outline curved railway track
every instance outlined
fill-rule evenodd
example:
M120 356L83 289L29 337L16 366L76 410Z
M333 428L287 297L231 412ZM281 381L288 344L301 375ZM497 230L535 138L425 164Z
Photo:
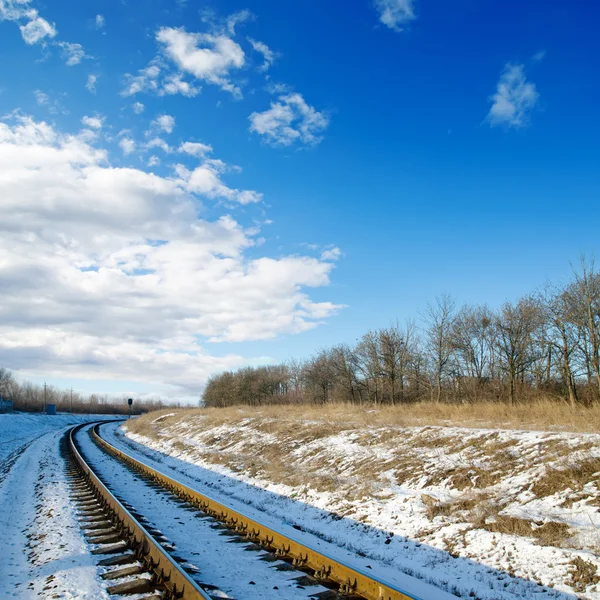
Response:
M108 586L108 592L115 595L134 594L143 595L147 598L163 598L167 600L207 600L211 598L168 553L150 531L144 527L142 516L136 514L119 501L92 469L80 452L75 441L75 433L85 426L79 425L68 431L67 438L69 463L67 467L73 492L72 497L79 510L80 524L89 543L95 546L92 552L99 555L108 555L98 564L111 568L102 576L106 579L119 582Z
M108 586L109 593L117 594L136 593L137 597L191 600L230 597L211 586L198 583L198 572L202 565L190 565L185 558L178 556L172 543L130 504L117 498L110 488L110 481L98 474L79 446L77 439L83 426L77 426L69 431L67 439L71 464L69 468L74 487L73 498L81 512L82 526L89 542L95 545L92 552L108 555L99 563L109 568L103 577L117 582ZM318 585L319 592L309 595L324 598L342 597L375 600L425 600L365 572L348 565L306 544L293 539L218 501L187 486L117 448L101 437L99 423L89 430L91 438L99 450L129 470L153 489L166 493L184 509L195 512L195 516L216 522L210 527L223 529L222 534L232 536L247 544L246 549L260 551L263 560L271 560L303 575L303 584Z

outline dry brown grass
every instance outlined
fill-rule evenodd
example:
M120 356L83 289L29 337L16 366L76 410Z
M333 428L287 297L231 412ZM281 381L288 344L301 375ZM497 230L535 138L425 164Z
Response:
M571 584L576 592L584 592L587 587L600 583L600 578L596 567L593 563L586 561L580 557L576 557L570 563L573 567L571 575Z
M499 482L502 478L504 472L480 467L473 466L469 467L454 467L447 469L440 469L427 479L426 486L438 485L445 481L447 487L456 489L460 491L470 488L476 488L481 489L486 488Z
M436 426L485 427L500 429L563 431L600 433L600 404L590 408L582 407L572 408L566 403L547 400L512 406L504 403L491 403L487 402L463 404L429 403L420 403L389 407L360 406L351 404L305 405L293 405L254 407L241 406L237 407L177 410L178 418L201 417L207 426L236 422L244 418L260 417L264 419L285 420L297 422L301 420L319 421L342 429L359 426ZM132 430L142 433L138 428L173 410L146 414L131 424ZM278 426L264 424L265 429ZM166 423L174 418L168 416Z
M484 523L480 527L491 532L500 533L525 537L532 537L540 544L546 546L560 546L564 541L570 537L571 533L570 527L566 524L561 522L549 521L539 525L527 520L510 516L497 515L493 521Z
M467 494L459 497L450 502L440 502L426 494L421 494L421 499L426 507L426 514L431 521L438 516L452 517L455 521L468 516L476 509L487 504L490 496L486 493L478 493L471 495Z
M233 472L280 483L294 487L308 486L312 489L321 492L343 491L345 482L340 475L338 465L330 465L324 457L310 457L305 466L293 465L281 451L281 444L288 440L287 449L294 447L300 440L303 444L335 433L335 429L317 424L313 432L310 427L294 426L291 422L261 421L254 423L253 429L278 436L272 443L264 442L252 452L239 451L235 446L244 440L245 432L241 430L224 433L211 432L204 435L202 439L203 449L176 438L170 438L169 443L171 447L180 452L184 452L192 460L225 466ZM178 413L177 417L160 418L156 421L156 412L154 418L141 423L137 421L130 424L130 431L157 439L157 430L186 416ZM363 484L361 493L375 493L368 484ZM363 473L369 472L369 464L358 465ZM319 472L328 468L331 472ZM210 426L203 420L206 429Z
M537 497L546 497L569 488L575 492L580 492L587 483L597 482L600 477L600 458L589 458L572 465L567 465L563 468L547 468L545 474L534 482L531 490Z
M395 479L398 484L401 484L408 481L414 477L422 473L423 464L423 460L411 454L401 453L393 458L392 460L383 464L382 469L388 470L392 471Z
M272 418L266 417L258 421L253 422L253 429L265 433L275 435L279 438L284 437L291 437L304 443L308 443L312 441L324 438L341 432L345 430L352 429L352 425L348 425L340 422L318 422L307 424L292 419Z
M422 448L436 448L444 446L445 447L452 448L453 451L461 451L458 449L455 450L457 444L456 442L456 438L452 436L434 435L431 437L426 437L424 435L415 440L415 447Z
M497 439L498 434L494 433L488 439L486 443L481 446L481 451L484 455L491 456L496 456L502 452L505 457L509 448L513 447L517 444L516 440L512 439L501 441Z
M127 423L131 431L155 440L162 439L199 464L220 464L245 477L291 486L294 498L316 492L331 493L335 512L342 516L354 515L362 498L391 498L390 485L402 485L419 491L432 532L451 523L466 526L465 531L479 530L525 537L537 544L566 548L572 533L567 524L555 521L553 515L535 516L536 522L502 514L515 498L516 491L505 495L501 483L526 471L531 477L520 492L530 489L540 498L570 489L574 492L563 494L568 501L600 502L593 486L583 487L599 478L600 458L592 458L589 452L597 443L597 436L569 436L550 434L523 436L499 431L503 429L590 432L600 432L600 409L579 409L573 412L568 406L547 402L509 408L503 405L480 404L457 406L426 404L388 408L361 407L354 405L241 407L221 409L194 409L153 413ZM440 486L461 492L455 500L442 502L435 499ZM442 426L486 428L482 431L453 431ZM587 572L581 565L578 580L584 580ZM339 448L333 436L342 434ZM416 536L429 536L425 529ZM359 514L356 520L365 521L366 517Z
M430 471L426 485L444 484L458 490L480 490L494 485L512 474L518 466L519 457L509 451L516 441L502 439L496 431L462 439L443 433L431 425L442 424L520 428L554 424L561 420L575 430L592 429L600 414L600 410L582 409L574 412L567 406L547 402L514 407L514 416L505 405L476 404L459 406L428 404L381 408L362 408L355 405L239 407L220 409L194 409L151 413L129 423L130 431L158 440L160 431L168 427L173 435L181 424L194 436L200 435L202 445L211 449L212 454L202 455L204 460L229 466L235 471L245 470L255 476L292 485L299 482L309 483L321 491L329 491L339 483L329 479L349 476L376 484L391 472L400 485L424 474L424 464L419 449L443 448L445 453L462 453L465 466L445 468L438 465ZM311 448L310 443L349 430L354 431L356 442L364 447L382 443L392 449L397 445L405 449L390 460L354 459L350 473L344 473L343 465L327 459L318 445ZM600 459L589 459L574 467L548 470L534 485L532 491L541 498L570 487L575 491L580 490L600 469ZM539 444L540 455L566 457L573 450L562 440L550 438ZM282 447L285 453L302 448L305 468L292 467L289 461L282 460ZM247 438L247 429L266 435L264 439ZM424 425L425 429L403 429L402 425ZM218 426L233 426L234 431L214 431ZM494 418L495 422L482 422L483 417ZM412 449L406 453L407 440ZM592 443L581 446L589 449Z
M560 547L570 538L572 532L569 526L563 522L550 521L539 523L511 516L506 516L498 514L505 506L493 501L487 492L462 495L450 502L440 502L426 494L421 494L421 499L425 505L427 517L431 520L441 516L453 522L465 522L472 523L472 529L483 529L491 532L533 538L538 545ZM580 577L584 579L589 570L583 569Z

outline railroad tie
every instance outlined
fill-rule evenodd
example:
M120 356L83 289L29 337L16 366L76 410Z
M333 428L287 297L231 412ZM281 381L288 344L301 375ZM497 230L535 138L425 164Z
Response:
M144 568L139 564L133 564L135 565L127 566L122 568L109 571L106 572L101 575L101 578L105 580L113 580L140 574L144 572Z
M124 582L116 584L107 588L107 592L111 595L139 594L153 591L153 587L150 581L144 578L138 578Z

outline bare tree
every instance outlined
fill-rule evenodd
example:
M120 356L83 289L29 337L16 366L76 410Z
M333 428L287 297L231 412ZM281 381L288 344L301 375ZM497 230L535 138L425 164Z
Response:
M419 367L418 363L419 359L419 346L417 334L417 328L415 322L409 319L405 323L404 327L399 328L399 334L402 340L398 361L400 392L400 401L405 402L407 394L406 388L410 385L410 375L418 373ZM420 382L414 378L412 384L415 389L410 391L417 393Z
M567 391L571 406L575 406L577 399L577 391L574 367L574 358L578 350L579 338L575 315L574 300L570 288L556 288L548 287L540 297L540 303L544 311L544 317L549 327L549 338L559 358L559 371L561 372L564 386Z
M0 396L4 398L8 398L12 395L11 393L14 386L14 378L11 371L5 368L0 368Z
M397 390L401 385L400 361L404 342L397 326L398 325L379 330L379 351L381 375L384 385L387 385L389 392L389 403L395 404L397 396Z
M600 401L600 274L595 269L594 259L588 260L582 256L579 271L574 271L575 279L572 285L572 289L577 321L583 334L582 338L584 342L583 349L587 359L589 378L591 384L591 377L595 378L596 399Z
M452 334L452 344L459 361L462 370L467 376L481 381L489 371L490 361L490 347L493 335L493 315L486 305L477 307L465 306L457 313Z
M334 378L334 385L339 391L339 395L342 400L348 400L352 402L357 402L362 400L358 384L358 361L355 353L349 345L345 344L340 344L331 348L329 355L332 367Z
M299 360L291 358L293 359L288 360L286 364L287 371L292 392L296 397L300 397L302 390L302 375L303 365Z
M436 297L434 304L428 304L424 315L424 319L426 324L427 346L430 354L437 393L435 401L440 402L442 394L442 383L451 359L453 349L452 338L455 318L454 314L456 303L448 294Z
M326 403L330 400L331 393L334 387L335 379L335 372L330 358L330 354L328 350L324 349L306 362L303 375L306 387L312 393L313 401L317 402Z
M496 320L496 330L495 345L497 349L500 361L500 367L507 377L509 385L509 400L512 405L515 400L515 383L538 358L538 354L532 342L533 337L540 324L541 316L538 304L531 298L520 299L516 304L504 303Z
M8 369L0 367L0 396L13 401L14 409L25 412L39 412L43 409L45 396L47 404L56 404L58 412L67 412L86 413L101 412L105 414L124 414L128 412L128 406L125 398L117 398L113 396L92 394L86 397L76 392L71 395L71 390L63 390L50 386L43 386L26 381L20 383ZM160 405L160 401L146 399L136 403L134 407L134 413L139 414L156 408Z
M488 382L491 375L492 359L491 347L494 331L494 317L488 307L484 306L463 306L457 314L453 324L452 337L452 344L454 355L454 364L459 377L458 389L461 395L464 391L475 399L482 393L484 385Z
M372 402L378 405L430 398L438 402L460 398L496 401L504 395L513 404L520 389L531 397L563 392L574 406L582 396L585 376L594 398L600 398L600 274L596 272L593 262L583 260L571 283L559 288L547 288L544 292L504 305L496 314L486 306L465 306L456 313L454 300L448 296L439 296L422 314L424 325L420 335L411 321L404 327L395 324L365 333L354 346L340 344L324 349L306 361L291 361L282 366L246 368L211 378L205 392L206 402L216 406L240 403L257 405L275 402ZM24 398L30 392L23 386L20 392Z
M363 381L370 399L374 391L374 401L376 405L382 401L382 368L380 359L379 344L379 337L377 333L373 331L369 331L360 339L355 350L357 358L357 366L362 375Z

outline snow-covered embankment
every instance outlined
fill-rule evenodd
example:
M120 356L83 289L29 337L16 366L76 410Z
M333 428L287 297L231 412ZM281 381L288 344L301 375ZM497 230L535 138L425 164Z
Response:
M443 427L365 427L350 423L248 417L206 418L200 411L185 414L151 415L130 426L126 437L170 456L162 461L210 487L211 493L239 499L277 518L359 554L440 585L463 596L474 595L481 598L536 597L542 590L536 584L547 586L546 597L600 598L600 487L600 435Z

